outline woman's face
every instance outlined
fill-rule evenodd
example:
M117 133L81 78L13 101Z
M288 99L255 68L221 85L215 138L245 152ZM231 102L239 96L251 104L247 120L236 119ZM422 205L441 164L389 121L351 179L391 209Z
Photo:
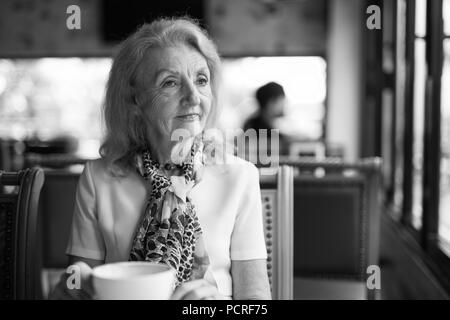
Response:
M207 119L210 112L213 98L210 82L210 72L205 59L199 52L192 48L182 45L151 50L144 60L143 67L140 74L141 78L140 89L137 98L144 112L151 134L159 137L168 138L175 129L187 129L193 135L200 133L204 128Z

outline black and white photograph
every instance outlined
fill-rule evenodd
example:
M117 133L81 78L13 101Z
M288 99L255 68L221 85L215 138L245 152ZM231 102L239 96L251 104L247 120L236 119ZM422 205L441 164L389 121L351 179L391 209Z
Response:
M164 1L124 0L1 0L0 5L0 300L159 300L173 318L188 319L242 317L256 319L276 316L283 307L274 301L335 300L450 300L450 0L168 0Z

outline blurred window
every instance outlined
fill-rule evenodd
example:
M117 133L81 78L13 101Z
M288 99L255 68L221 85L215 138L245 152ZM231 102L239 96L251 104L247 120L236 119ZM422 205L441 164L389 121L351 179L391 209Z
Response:
M427 0L416 0L415 3L415 33L416 37L425 37L426 33L426 12Z
M413 135L413 141L412 178L413 183L412 206L412 224L416 229L420 229L422 225L423 173L424 132L425 110L425 91L427 71L425 54L426 48L425 40L416 37L415 42L415 53L414 96L413 117L414 121L413 126L414 130Z
M281 132L301 140L317 140L323 137L323 126L325 118L326 78L326 62L322 57L312 56L303 56L299 57L248 57L223 60L223 82L221 98L223 106L221 127L227 128L242 128L244 123L258 108L254 95L257 88L273 80L283 86L286 94L286 102L285 115L280 118L277 125Z
M78 155L82 157L97 157L101 134L101 107L104 97L105 86L111 64L111 58L43 58L39 59L0 59L0 138L19 140L31 139L48 140L66 136L78 139Z
M450 37L450 0L443 0L443 15L444 31L444 35L448 37L449 35Z
M439 215L439 235L441 248L450 256L450 91L447 89L450 88L450 0L443 0L443 7L444 33L445 38L443 45L443 68L441 81L441 147L440 176L440 192Z
M97 157L101 138L101 107L103 102L106 83L112 60L108 58L42 58L40 59L28 59L0 60L0 138L21 140L32 139L47 140L64 136L75 137L79 142L78 154L83 157ZM278 82L284 87L287 99L285 115L279 119L277 125L282 132L300 140L317 140L322 138L325 115L326 81L326 63L322 57L247 57L243 58L223 60L223 81L221 89L222 112L219 125L225 129L240 128L248 117L257 110L254 94L258 87L270 81Z

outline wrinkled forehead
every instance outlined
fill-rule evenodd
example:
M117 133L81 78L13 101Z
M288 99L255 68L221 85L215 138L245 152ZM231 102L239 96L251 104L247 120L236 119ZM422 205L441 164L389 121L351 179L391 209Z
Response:
M210 72L206 60L199 51L192 47L180 44L180 45L164 47L157 47L149 49L142 60L138 69L139 74L138 79L146 83L149 81L153 81L162 71L173 71L179 73L195 74L198 70L203 70L209 73Z

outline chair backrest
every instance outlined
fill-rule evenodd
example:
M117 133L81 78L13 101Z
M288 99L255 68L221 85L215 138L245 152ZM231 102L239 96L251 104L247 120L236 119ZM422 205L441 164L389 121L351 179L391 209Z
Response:
M42 189L39 211L40 213L40 240L42 244L41 250L42 260L42 264L44 268L66 268L68 263L68 258L65 252L70 231L76 192L78 182L82 168L78 168L74 170L60 169L55 170L47 169L45 171L46 180Z
M305 279L348 280L365 283L367 276L367 266L372 265L379 265L379 231L381 204L381 160L376 158L362 160L354 163L345 163L340 160L310 161L290 162L298 171L294 179L294 276ZM367 290L366 298L374 298L374 290L370 290L365 286ZM325 291L331 289L325 285L319 289Z
M262 201L264 227L267 252L268 256L267 261L268 274L272 293L272 299L277 300L289 300L293 299L293 172L291 167L287 166L280 166L275 174L271 175L260 174L260 182Z
M4 140L0 138L0 168L2 168L4 170L11 170L9 169L11 166L11 157L9 147L7 141Z
M40 169L26 169L16 173L12 173L0 171L0 183L4 186L16 186L15 192L0 195L0 299L35 299L39 296L37 244L37 234L38 206L40 193L44 180L44 172Z

